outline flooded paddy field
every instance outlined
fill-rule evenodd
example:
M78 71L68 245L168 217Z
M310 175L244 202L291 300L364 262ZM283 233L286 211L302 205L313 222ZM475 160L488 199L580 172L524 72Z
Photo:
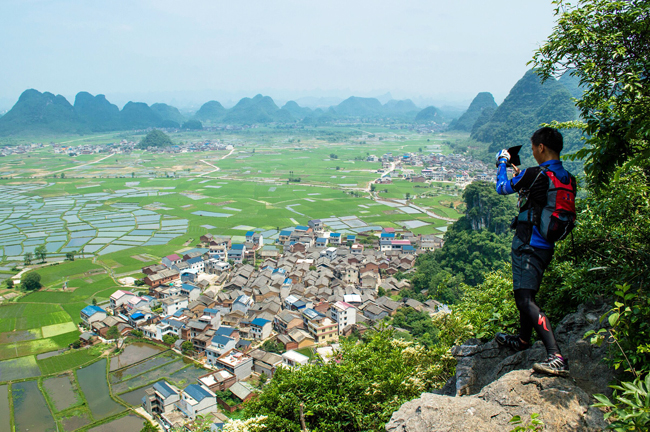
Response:
M161 347L141 342L127 345L121 354L111 359L110 368L111 372L134 364L165 351L166 349Z
M127 367L114 372L111 372L109 377L111 384L127 380L141 374L170 362L174 361L177 357L173 352L167 351L133 366Z
M16 383L12 385L12 391L15 425L15 430L18 432L36 431L43 432L53 432L57 431L57 427L44 398L38 387L37 381L25 381L27 382Z
M135 415L128 415L115 420L114 421L89 429L89 432L113 432L117 431L124 432L139 432L143 427L144 423L144 419Z
M128 380L117 383L112 386L113 392L117 394L129 391L159 380L164 377L167 377L184 367L186 365L183 360L179 359L156 369L155 369Z
M8 390L9 390L7 385L2 385L0 388L0 432L11 432L10 415L9 397Z
M176 372L169 376L170 381L176 386L182 389L189 385L197 382L198 377L204 375L210 371L202 368L195 365L190 365Z
M142 399L145 395L146 389L149 387L147 386L125 393L119 395L118 397L128 404L132 406L140 406L142 403Z
M91 422L87 415L77 415L61 419L63 426L66 431L73 431L78 429L90 423Z
M82 391L93 416L96 420L110 416L118 413L125 409L110 397L108 384L106 380L106 360L103 359L91 365L78 370L77 373L77 378Z
M12 381L40 376L41 372L35 360L34 356L27 356L18 358L0 361L0 382Z
M58 377L45 379L42 384L50 399L53 403L56 411L62 411L80 402L81 401L73 386L70 374Z

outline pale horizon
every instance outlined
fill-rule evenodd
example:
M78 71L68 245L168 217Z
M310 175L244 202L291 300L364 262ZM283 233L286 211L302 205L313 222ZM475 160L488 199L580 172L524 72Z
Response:
M517 2L513 0L449 2L413 1L403 5L388 1L329 2L325 5L288 0L279 4L257 1L229 5L201 0L183 5L170 0L98 3L78 1L7 0L0 7L0 36L5 43L0 58L4 66L0 71L0 111L10 109L24 90L31 88L65 96L72 104L78 91L107 95L107 99L121 108L128 101L171 103L181 109L195 109L212 98L227 106L259 93L270 96L279 104L304 97L345 99L350 96L379 97L389 92L394 99L411 99L419 106L433 105L466 106L478 92L489 91L500 103L525 71L535 49L543 42L553 28L553 5L548 1Z

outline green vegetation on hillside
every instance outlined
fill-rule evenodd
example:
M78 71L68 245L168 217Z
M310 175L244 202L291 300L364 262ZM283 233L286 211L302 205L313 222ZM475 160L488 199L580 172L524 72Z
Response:
M158 148L162 148L171 146L173 144L169 136L163 132L159 130L155 129L150 132L139 142L138 147L144 149L151 147Z
M498 107L491 93L487 92L480 92L473 100L465 113L459 118L450 124L450 130L457 130L471 132L476 122L486 109L492 112Z

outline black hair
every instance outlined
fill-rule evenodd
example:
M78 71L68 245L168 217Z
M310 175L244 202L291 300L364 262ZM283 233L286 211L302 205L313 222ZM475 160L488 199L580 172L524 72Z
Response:
M549 127L543 127L534 132L531 138L531 143L537 146L542 143L547 147L555 152L559 155L563 148L563 138L561 133L557 129Z

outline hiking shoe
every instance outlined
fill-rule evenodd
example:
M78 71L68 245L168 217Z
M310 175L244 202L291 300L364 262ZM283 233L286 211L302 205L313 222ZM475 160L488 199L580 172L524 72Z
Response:
M562 356L555 354L551 354L545 361L538 363L534 363L532 367L535 372L537 372L555 376L565 377L569 377L569 371L568 362Z
M498 333L495 335L495 339L498 344L512 349L516 351L522 351L528 349L530 346L530 344L527 344L521 341L519 335L510 335L503 333Z

